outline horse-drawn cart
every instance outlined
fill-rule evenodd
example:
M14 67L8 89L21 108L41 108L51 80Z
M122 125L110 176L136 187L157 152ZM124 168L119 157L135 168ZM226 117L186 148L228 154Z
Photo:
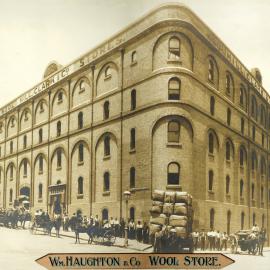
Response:
M250 254L256 255L256 254L258 251L259 242L258 240L258 236L257 236L249 230L240 230L240 231L235 234L238 236L238 244L241 250L242 251L247 251L249 255Z
M116 239L115 233L114 229L108 228L97 228L97 229L92 231L90 238L90 243L100 244L110 246L114 244Z

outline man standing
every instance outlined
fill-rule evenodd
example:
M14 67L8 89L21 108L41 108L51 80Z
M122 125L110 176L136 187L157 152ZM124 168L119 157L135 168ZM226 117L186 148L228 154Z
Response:
M220 250L222 251L224 247L225 251L227 250L227 246L228 236L226 232L223 232L221 235L221 246Z
M221 246L221 235L219 231L216 232L216 237L215 246L217 250L220 250Z
M192 233L192 236L194 245L194 249L197 250L199 241L199 235L198 231L196 231Z
M200 234L200 244L201 250L203 250L204 251L206 247L206 234L204 230L204 228Z

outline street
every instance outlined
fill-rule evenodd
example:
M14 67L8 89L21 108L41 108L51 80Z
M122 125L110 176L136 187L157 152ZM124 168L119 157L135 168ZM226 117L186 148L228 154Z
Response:
M85 241L81 241L81 244L74 244L74 238L70 238L64 237L60 238L52 237L46 235L38 234L33 235L27 230L17 229L17 230L0 227L0 269L9 270L44 270L44 268L37 264L35 260L49 253L102 253L115 252L117 253L130 252L134 253L134 250L129 250L117 247L109 247L97 245L90 245Z
M120 253L125 253L129 252L132 253L137 252L133 249L126 249L118 247L110 247L98 245L90 245L85 241L81 240L81 244L74 244L74 238L64 237L58 238L41 234L41 233L32 235L28 230L17 229L17 230L0 227L0 239L1 243L0 248L0 269L11 270L42 270L44 268L37 264L35 260L49 253L113 253L111 252ZM240 255L234 255L224 252L226 256L231 258L237 262L227 267L228 270L251 269L269 270L270 260L270 248L265 249L264 256Z

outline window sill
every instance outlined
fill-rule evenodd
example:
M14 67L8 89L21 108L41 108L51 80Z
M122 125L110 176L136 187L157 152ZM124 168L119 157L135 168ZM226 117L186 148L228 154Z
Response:
M23 175L23 178L27 178L27 175Z
M137 61L133 61L130 65L132 67L136 65L137 65Z
M84 161L80 161L79 163L78 161L78 166L83 166L84 165Z
M44 109L43 109L39 111L39 113L43 113L44 111Z
M13 181L13 178L8 179L11 181Z
M43 174L43 171L39 171L38 174L41 175Z
M166 189L172 189L182 191L182 186L180 185L166 185Z
M58 99L57 104L59 104L63 103L63 100L59 100Z
M175 63L182 65L182 61L177 59L168 59L167 62L169 64L177 64Z
M111 155L107 155L103 157L103 160L109 160L111 157Z
M226 160L226 164L229 168L231 164L231 161L230 160Z
M110 191L105 191L101 194L104 196L109 196L110 195Z
M85 92L85 88L81 88L78 93L80 94L84 92Z
M112 76L111 74L106 76L105 75L104 81L109 80L113 77Z
M9 202L9 206L12 206L13 203L11 202Z
M38 198L38 203L42 203L43 201L43 199L41 197L39 200Z
M56 170L58 171L62 170L62 167L57 167Z
M209 195L210 194L214 194L215 192L212 190L208 190Z
M131 154L136 153L136 149L134 148L135 149L130 149L129 152Z
M77 194L77 199L83 199L84 195L82 194Z
M182 149L182 144L181 143L173 142L168 142L167 145L167 147L176 147Z

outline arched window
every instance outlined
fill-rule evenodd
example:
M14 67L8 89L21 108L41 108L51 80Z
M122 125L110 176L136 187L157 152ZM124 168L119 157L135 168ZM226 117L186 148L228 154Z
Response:
M58 97L58 103L61 103L63 100L63 93L61 92L59 92L58 95L57 99Z
M13 172L14 168L12 163L10 166L10 180L14 179L13 178Z
M214 135L211 133L209 133L208 138L208 150L210 154L214 154Z
M208 190L211 191L213 190L213 182L214 174L212 170L210 170L208 174Z
M168 170L167 180L167 184L170 185L179 185L180 183L180 167L178 163L174 162L170 163L168 165L167 172Z
M136 91L134 88L131 92L131 110L135 110L136 108Z
M180 58L180 40L176 37L172 37L171 39L170 37L169 44L169 53L168 58L174 60L179 60Z
M104 189L103 187L104 192L109 191L110 191L110 176L109 172L105 172L103 178L104 176Z
M213 208L210 210L210 223L209 221L210 225L210 229L213 230L214 228L215 216L215 212Z
M61 168L62 164L62 151L63 150L59 149L57 151L57 168Z
M214 72L214 64L213 60L209 59L208 70L208 79L210 82L214 82L215 73Z
M230 192L230 178L227 174L226 179L226 194L229 194Z
M42 143L43 139L43 129L41 129L43 128L39 129L39 143Z
M130 209L130 216L129 214L130 220L133 220L134 222L135 218L135 209L136 208L132 207Z
M27 145L27 137L28 136L24 135L23 140L23 148L26 149Z
M131 55L131 61L132 63L136 63L137 61L137 55L136 51L133 51Z
M228 73L226 75L226 93L229 95L233 94L232 93L233 87L233 83L231 75Z
M231 217L231 212L230 209L227 213L227 234L230 235L230 231Z
M265 226L265 215L263 213L262 218L262 223L261 228L264 228Z
M229 141L227 141L226 144L226 160L228 160L228 162L231 158L231 146Z
M130 131L130 148L131 150L135 149L136 145L136 132L135 128L132 128Z
M136 172L134 167L131 167L130 170L130 188L135 188L136 184Z
M79 84L79 89L80 91L78 92L83 92L85 89L85 84L84 80L81 80Z
M245 107L245 91L243 86L241 84L240 86L240 91L239 96L240 102L239 102L241 107Z
M9 196L9 202L12 203L13 199L13 191L14 190L10 189Z
M262 204L264 200L264 188L265 187L261 186L261 200Z
M266 171L266 167L265 160L262 156L261 161L261 175L265 175Z
M105 78L108 77L112 76L111 75L111 70L110 66L107 66L105 70Z
M79 145L78 160L79 162L83 162L84 160L84 146L81 142Z
M213 116L215 113L215 99L212 95L210 98L210 114Z
M108 119L109 117L109 111L110 113L109 108L109 101L107 101L104 103L103 110L104 120Z
M40 155L39 158L39 173L43 173L43 156Z
M252 96L251 105L251 116L257 120L257 104L256 100L254 96Z
M254 199L255 191L255 187L253 182L252 184L251 189L251 197L253 201Z
M256 215L257 214L253 213L252 220L252 225L255 226L256 222Z
M179 100L180 98L180 93L181 83L179 79L177 78L173 78L169 80L168 87L168 99L171 100Z
M242 179L240 181L240 197L242 198L243 197L243 193L244 183Z
M241 214L241 230L245 229L244 228L244 225L245 215L243 211Z
M252 128L252 140L255 141L256 135L256 130L254 125Z
M78 180L78 195L82 195L83 193L83 177L79 177Z
M252 155L252 159L251 166L252 170L256 170L257 168L257 160L255 152L253 152Z
M104 138L104 156L109 156L110 154L110 136L108 135L107 134Z
M265 108L262 104L261 106L261 108L260 121L261 125L266 126L266 115Z
M43 190L43 186L40 182L38 189L38 198L41 199L42 198Z
M107 210L106 208L102 210L102 221L108 220L108 208Z
M39 107L39 111L41 114L44 110L44 103L45 102L41 101Z
M58 121L57 124L57 136L58 138L61 134L61 121Z
M244 135L244 131L245 123L244 118L241 118L241 134Z
M168 142L177 142L177 143L179 142L180 134L180 126L179 122L173 120L173 121L168 122Z
M10 141L10 152L12 155L13 151L13 141Z
M27 161L28 160L24 159L23 164L23 175L26 176L27 176Z
M82 129L83 127L83 113L81 112L79 112L78 117L78 129Z
M231 124L231 112L230 108L227 108L227 125L230 126Z
M240 148L240 166L243 166L244 164L244 152L243 148Z

